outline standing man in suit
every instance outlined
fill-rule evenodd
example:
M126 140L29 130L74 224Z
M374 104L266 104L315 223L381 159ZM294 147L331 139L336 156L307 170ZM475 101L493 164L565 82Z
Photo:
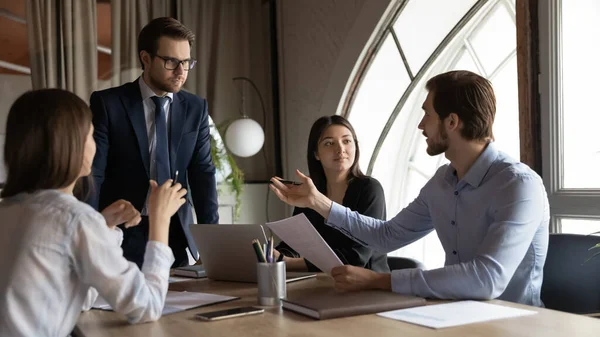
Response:
M126 258L141 267L148 238L148 221L146 205L150 187L149 180L154 179L160 184L169 179L174 179L191 192L198 223L218 224L218 207L214 166L212 160L206 100L181 89L196 61L190 57L190 50L195 38L194 34L178 21L172 18L155 18L143 28L138 37L138 55L144 72L136 81L112 88L92 93L90 103L93 114L94 136L97 146L92 172L95 184L95 192L88 202L97 209L102 209L119 199L128 200L137 209L141 211L142 219L138 226L124 229L123 251ZM198 254L189 227L193 223L191 199L187 201L171 219L169 243L175 257L174 267L188 265L186 246L197 260Z

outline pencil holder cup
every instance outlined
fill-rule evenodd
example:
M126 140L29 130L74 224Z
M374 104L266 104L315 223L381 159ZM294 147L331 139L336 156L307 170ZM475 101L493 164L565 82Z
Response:
M257 263L257 267L258 305L267 306L276 306L281 305L281 299L286 297L286 268L284 260L279 262L271 263Z

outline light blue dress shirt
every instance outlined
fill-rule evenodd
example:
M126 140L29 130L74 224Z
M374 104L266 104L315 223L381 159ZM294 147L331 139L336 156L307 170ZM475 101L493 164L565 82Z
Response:
M120 229L109 229L102 215L86 204L67 194L54 190L45 190L30 194L23 193L3 200L0 204L0 295L0 336L66 336L72 331L82 309L89 309L99 293L116 311L124 314L131 323L155 320L161 316L168 286L169 269L174 260L171 249L163 243L152 241L147 243L142 270L124 258L120 244L122 233Z
M327 224L342 231L359 242L382 252L395 250L419 239L435 229L446 254L445 267L432 270L409 269L392 271L391 279L393 292L431 298L448 299L499 299L537 306L543 306L540 296L544 265L547 253L549 230L549 208L547 195L540 177L526 165L516 161L496 149L494 144L490 143L462 179L458 181L454 168L450 165L443 165L423 188L416 199L391 220L383 221L363 216L333 202Z

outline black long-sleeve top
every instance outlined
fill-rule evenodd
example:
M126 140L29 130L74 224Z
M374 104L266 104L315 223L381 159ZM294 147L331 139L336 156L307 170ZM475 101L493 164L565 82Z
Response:
M325 224L325 220L322 216L312 209L295 207L293 214L295 215L303 213L344 264L352 265L366 268L379 272L389 272L386 255L372 250L353 240L341 232ZM366 177L362 178L354 178L350 181L343 199L343 205L361 214L375 218L385 220L386 216L386 210L384 193L381 184L375 179L371 177ZM283 241L276 248L280 253L290 257L299 257L299 254ZM305 259L309 271L316 272L320 271L317 267Z

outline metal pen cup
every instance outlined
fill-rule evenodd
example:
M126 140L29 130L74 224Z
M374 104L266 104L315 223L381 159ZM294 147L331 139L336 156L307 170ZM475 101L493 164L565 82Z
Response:
M257 263L257 268L258 304L264 306L276 306L281 305L281 299L286 297L286 268L284 260L279 262L269 263Z

